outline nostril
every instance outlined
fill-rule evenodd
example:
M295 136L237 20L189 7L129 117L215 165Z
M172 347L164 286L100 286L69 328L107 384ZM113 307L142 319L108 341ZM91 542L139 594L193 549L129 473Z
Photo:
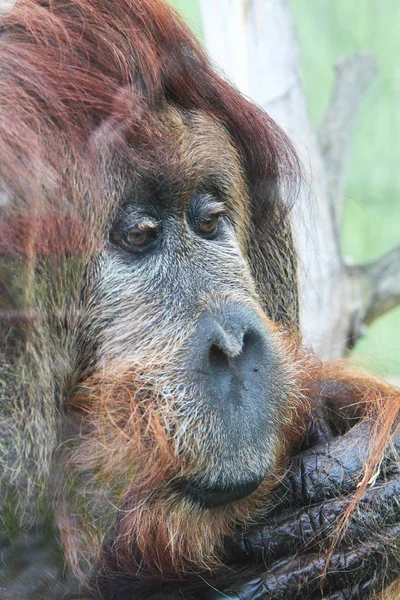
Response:
M252 354L256 351L260 349L259 346L260 346L261 336L255 331L251 330L246 332L243 338L243 353L247 355Z
M243 341L243 349L245 350L254 343L254 333L250 331L248 331L244 334Z
M243 348L245 349L250 348L258 344L260 341L261 336L259 332L256 331L252 328L247 331L246 332L243 337Z
M210 365L220 370L228 368L228 358L224 351L215 344L213 344L209 351L209 359Z
M246 332L243 338L243 354L245 357L247 366L252 369L253 372L259 372L259 364L260 358L264 353L264 347L263 338L261 334L257 331L252 328Z

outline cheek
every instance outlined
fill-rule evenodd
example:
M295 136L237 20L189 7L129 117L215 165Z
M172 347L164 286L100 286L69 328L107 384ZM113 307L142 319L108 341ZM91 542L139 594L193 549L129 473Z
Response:
M256 290L249 268L240 251L238 244L233 241L229 244L219 245L210 242L193 247L189 256L179 258L173 252L168 255L156 254L152 259L134 262L116 257L102 257L97 270L97 300L92 322L98 337L102 355L112 360L125 359L149 352L163 354L165 347L181 346L191 335L201 315L227 299L234 299L238 302L256 298Z
M93 328L97 333L99 353L101 359L105 358L110 361L151 361L151 355L164 353L166 343L170 344L174 337L179 336L176 320L172 318L174 312L167 294L167 290L163 290L159 283L159 271L154 264L147 263L142 266L135 267L128 262L108 257L102 261L98 270L97 299L93 320Z

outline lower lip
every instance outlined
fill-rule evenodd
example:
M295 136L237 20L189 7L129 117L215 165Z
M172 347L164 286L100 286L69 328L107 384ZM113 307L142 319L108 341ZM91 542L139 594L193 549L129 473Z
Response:
M181 479L175 483L174 488L193 500L202 508L213 508L225 505L242 499L250 495L258 488L262 481L262 479L255 480L251 482L237 486L222 488L215 487L211 488L203 487L191 481Z

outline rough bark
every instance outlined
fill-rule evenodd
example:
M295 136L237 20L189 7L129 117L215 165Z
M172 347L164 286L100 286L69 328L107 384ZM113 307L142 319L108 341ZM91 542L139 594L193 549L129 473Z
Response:
M202 11L206 45L212 57L231 81L266 110L283 128L293 140L302 160L306 175L305 184L293 213L294 228L300 257L301 322L304 337L317 351L322 358L340 357L353 345L365 325L400 302L396 273L400 272L400 253L399 248L372 264L349 267L342 260L340 248L340 234L347 170L354 130L364 94L377 69L374 57L365 52L339 62L336 66L336 84L318 136L309 118L301 76L297 42L289 0L219 0L217 6L213 0L200 0Z

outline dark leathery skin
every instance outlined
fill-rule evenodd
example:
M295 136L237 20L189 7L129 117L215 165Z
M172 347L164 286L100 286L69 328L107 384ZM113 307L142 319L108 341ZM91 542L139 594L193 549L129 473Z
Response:
M220 587L204 594L208 600L227 598L238 600L280 599L335 600L361 600L380 590L400 576L400 472L397 453L400 449L400 435L396 436L374 484L365 491L340 543L333 547L332 541L338 522L354 496L363 466L368 457L371 436L370 425L364 423L355 427L344 436L307 450L294 458L278 494L282 494L281 503L265 519L264 524L234 540L227 542L226 553L227 559L232 565L262 561L264 572L246 583ZM326 556L330 562L326 568Z
M329 599L342 600L360 600L368 597L372 593L381 589L383 585L391 582L399 575L400 563L400 555L388 555L385 543L377 542L358 545L351 550L334 553L330 559L329 564L325 577L321 581L320 576L324 571L326 560L324 555L314 553L304 556L292 557L275 563L261 576L231 591L227 589L220 591L213 590L206 593L204 597L208 600L220 600L227 598L238 600L298 600L302 599L313 600ZM398 536L400 532L400 524L387 530L389 535Z
M240 562L260 557L265 558L265 552L276 559L282 557L299 548L299 541L303 543L304 548L317 542L329 541L329 536L333 533L339 517L343 514L351 501L362 471L362 467L368 456L369 427L363 424L350 431L347 435L325 445L310 449L295 457L282 484L275 494L277 508L267 515L262 525L233 541L227 542L226 553L229 562ZM400 485L399 466L389 452L388 459L382 467L374 485L368 488L359 502L358 509L350 523L347 532L348 539L366 539L372 530L379 526L400 523ZM400 434L394 439L393 448L395 452L400 452ZM346 453L346 446L349 441L350 446Z

